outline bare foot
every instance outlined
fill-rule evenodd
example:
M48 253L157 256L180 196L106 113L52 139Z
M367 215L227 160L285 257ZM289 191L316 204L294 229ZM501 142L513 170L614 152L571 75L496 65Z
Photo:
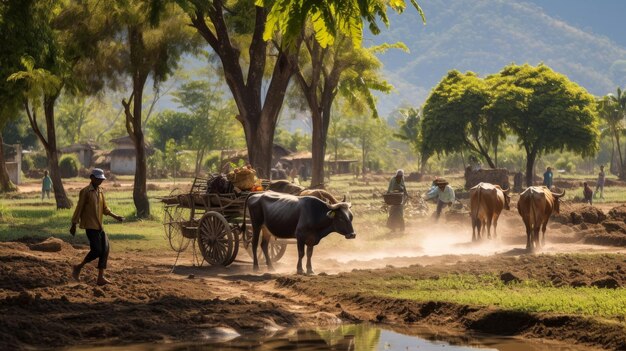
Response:
M74 265L72 271L72 276L74 280L79 281L80 281L80 274L82 267L81 267L78 265Z
M103 277L97 280L97 285L102 286L107 284L111 284L112 282L107 279Z

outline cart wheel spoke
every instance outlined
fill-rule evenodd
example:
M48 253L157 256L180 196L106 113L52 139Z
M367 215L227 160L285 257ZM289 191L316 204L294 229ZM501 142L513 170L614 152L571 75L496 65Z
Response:
M200 219L200 224L198 227L198 240L202 243L201 247L202 254L206 261L213 265L221 265L226 266L234 261L238 244L238 237L233 233L229 224L226 220L220 213L209 211Z

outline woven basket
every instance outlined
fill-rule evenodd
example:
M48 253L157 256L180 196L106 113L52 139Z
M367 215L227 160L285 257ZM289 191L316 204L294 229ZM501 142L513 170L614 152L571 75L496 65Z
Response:
M387 194L383 194L383 196L384 200L387 205L401 205L403 201L403 198L404 194L402 193L385 193Z

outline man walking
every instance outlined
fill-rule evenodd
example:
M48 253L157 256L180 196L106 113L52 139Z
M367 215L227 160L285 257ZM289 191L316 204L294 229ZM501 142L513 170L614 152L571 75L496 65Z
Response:
M73 267L72 277L78 281L80 278L80 273L84 265L98 258L98 271L97 285L103 285L111 283L104 276L104 270L106 269L109 252L109 243L108 238L103 229L102 222L103 215L108 215L121 222L125 218L111 212L106 203L103 191L100 187L101 183L106 179L103 170L95 167L90 175L91 183L80 191L79 198L72 220L72 224L69 232L74 236L76 232L76 225L80 223L80 228L85 229L90 245L90 250L81 263Z

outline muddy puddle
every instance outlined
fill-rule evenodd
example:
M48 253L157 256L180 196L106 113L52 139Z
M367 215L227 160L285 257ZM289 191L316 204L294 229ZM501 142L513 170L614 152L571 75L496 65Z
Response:
M84 346L61 349L67 351L173 351L223 351L256 350L260 351L275 350L296 350L300 351L329 350L337 351L418 350L452 350L456 351L477 350L524 351L536 351L548 349L552 351L578 351L584 348L549 342L531 341L502 337L485 336L441 335L426 329L412 329L407 331L420 336L409 335L369 324L360 324L356 325L344 325L333 328L283 330L268 334L257 334L241 335L230 329L217 328L202 332L205 341L140 344L119 346L86 347Z

